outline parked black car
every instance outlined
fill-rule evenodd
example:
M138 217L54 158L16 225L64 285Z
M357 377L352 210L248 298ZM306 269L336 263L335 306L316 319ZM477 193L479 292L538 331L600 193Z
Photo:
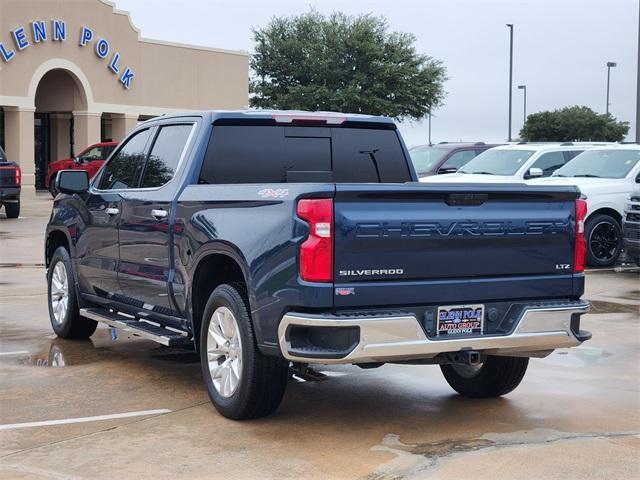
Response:
M439 174L454 173L477 155L490 148L500 145L501 144L485 144L484 142L466 143L457 143L441 142L434 145L421 145L413 147L409 150L412 162L419 178Z
M5 207L6 216L9 218L18 218L20 211L21 172L20 166L17 163L8 161L4 151L0 146L0 205Z
M628 261L633 262L640 265L640 191L629 197L625 210L625 215L623 219L623 232L624 250Z

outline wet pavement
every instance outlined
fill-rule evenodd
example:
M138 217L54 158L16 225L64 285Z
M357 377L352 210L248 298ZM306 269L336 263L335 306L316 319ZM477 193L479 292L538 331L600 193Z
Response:
M325 374L320 381L291 381L281 408L270 418L247 422L235 422L222 418L209 403L200 375L198 358L192 351L171 349L101 327L89 341L58 340L51 330L47 314L43 260L43 233L51 205L47 196L28 201L19 220L8 220L0 213L0 479L110 478L283 479L315 478L408 479L484 478L579 479L640 478L640 279L637 272L589 272L586 297L593 301L593 313L583 317L583 328L593 332L594 338L579 348L557 351L545 359L532 359L522 385L510 395L499 399L471 400L455 395L435 366L386 366L368 371L351 366L319 368ZM25 422L46 422L23 429Z

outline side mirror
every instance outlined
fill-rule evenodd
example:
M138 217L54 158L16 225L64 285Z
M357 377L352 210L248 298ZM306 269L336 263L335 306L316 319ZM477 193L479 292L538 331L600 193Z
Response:
M80 156L76 156L75 158L74 156L74 163L77 164L81 164L82 162L82 158Z
M639 172L635 179L635 183L640 183L640 174Z
M58 191L68 194L73 194L86 192L89 188L89 179L88 172L83 170L60 170L56 176L55 185Z
M539 168L535 167L531 167L528 172L528 178L535 178L542 177L543 175L543 170Z

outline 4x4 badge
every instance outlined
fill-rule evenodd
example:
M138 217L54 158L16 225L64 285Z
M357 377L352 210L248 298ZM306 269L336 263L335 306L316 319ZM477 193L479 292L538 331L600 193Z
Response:
M289 195L289 189L275 189L267 188L259 191L257 194L263 198L283 198Z

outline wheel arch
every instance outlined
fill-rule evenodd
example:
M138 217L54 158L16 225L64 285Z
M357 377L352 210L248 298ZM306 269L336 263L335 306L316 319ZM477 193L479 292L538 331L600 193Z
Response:
M243 257L229 246L223 247L218 246L202 251L195 262L191 278L188 299L193 336L197 346L199 341L200 329L204 308L211 293L218 286L225 283L236 284L240 286L240 293L248 303L249 310L252 311L255 300L252 293L250 277L247 265Z
M613 218L621 225L622 219L622 215L619 211L612 207L608 206L603 206L598 208L589 214L585 221L588 221L596 215L604 214L609 216Z
M56 249L61 246L65 247L72 257L71 246L71 242L68 233L60 229L51 229L47 234L45 245L45 266L48 268L52 257Z

